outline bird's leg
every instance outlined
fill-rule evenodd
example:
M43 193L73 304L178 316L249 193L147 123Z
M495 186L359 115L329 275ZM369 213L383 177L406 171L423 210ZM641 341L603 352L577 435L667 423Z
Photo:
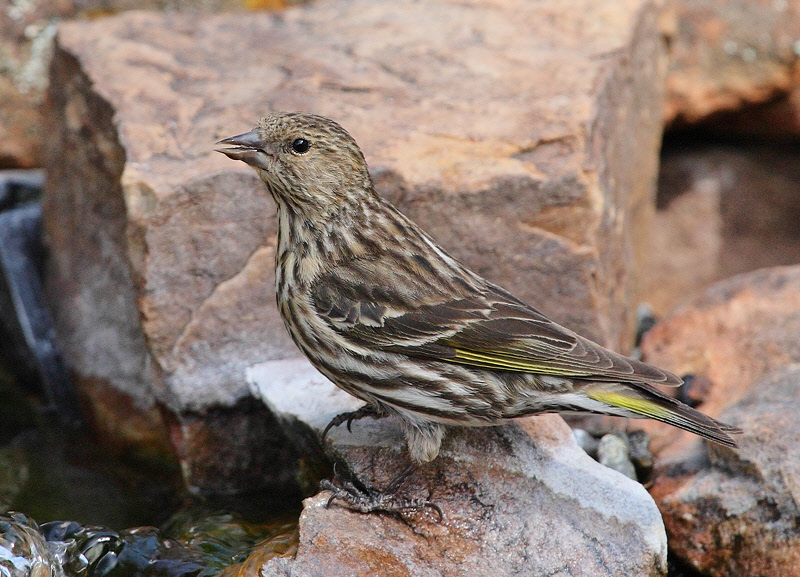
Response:
M341 424L346 422L348 431L352 433L351 425L354 420L358 420L366 417L370 417L374 419L379 419L388 415L379 408L369 404L365 404L357 410L336 415L328 424L323 431L322 440L324 441L330 429Z
M337 500L342 502L350 509L364 513L383 512L400 515L404 512L412 510L419 510L428 507L436 512L440 521L444 518L440 507L428 499L409 497L405 495L398 494L398 489L402 484L416 469L416 463L411 463L382 490L369 487L355 477L348 479L339 478L340 486L328 480L321 480L320 489L332 491L326 506Z

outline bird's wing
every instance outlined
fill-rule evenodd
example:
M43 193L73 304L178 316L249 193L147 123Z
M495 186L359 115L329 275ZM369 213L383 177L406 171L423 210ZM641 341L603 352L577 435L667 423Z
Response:
M321 278L311 294L316 310L340 336L359 347L398 353L417 358L443 361L492 370L544 374L595 380L656 383L672 385L681 384L681 379L667 372L610 351L551 321L535 309L523 303L502 289L488 283L457 295L419 294L417 301L402 283L384 283L367 287L355 280L352 271L334 270Z

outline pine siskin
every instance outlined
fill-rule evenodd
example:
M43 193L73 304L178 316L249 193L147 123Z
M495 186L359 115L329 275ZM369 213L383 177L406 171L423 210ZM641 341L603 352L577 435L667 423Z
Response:
M300 113L276 113L262 119L255 130L216 143L232 146L218 151L254 167L277 203L278 243L276 262L276 288L279 310L294 341L316 367L340 388L368 403L361 411L339 416L332 425L364 416L395 415L401 419L412 460L428 463L438 455L445 425L486 426L537 413L575 411L660 420L732 448L736 444L729 434L737 431L657 391L650 384L679 386L681 379L666 371L614 353L549 320L543 314L458 263L415 224L375 193L363 154L351 136L336 123L324 117Z

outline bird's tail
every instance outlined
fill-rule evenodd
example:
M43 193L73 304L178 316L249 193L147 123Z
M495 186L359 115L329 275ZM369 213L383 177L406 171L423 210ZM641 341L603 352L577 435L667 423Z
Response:
M676 400L645 384L632 383L589 383L581 392L592 400L605 404L611 409L607 413L636 418L651 418L688 431L723 445L735 448L737 444L730 434L739 434L742 430L716 420Z

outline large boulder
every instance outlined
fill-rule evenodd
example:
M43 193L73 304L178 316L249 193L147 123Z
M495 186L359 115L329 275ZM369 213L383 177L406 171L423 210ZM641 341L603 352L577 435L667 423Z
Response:
M800 431L797 418L800 407L800 364L791 364L776 370L754 384L747 395L722 413L723 419L742 428L745 433L739 437L740 449L712 451L710 459L697 459L670 467L663 471L652 491L662 512L673 552L706 575L721 577L732 575L779 575L787 577L800 576L800 530L797 525L800 494Z
M754 384L771 372L788 364L800 362L800 341L796 338L800 331L800 265L763 269L735 276L712 285L701 295L656 325L644 338L642 350L647 360L679 375L693 375L697 384L703 384L704 392L698 396L699 410L718 418L726 408L748 395ZM664 424L652 421L640 421L641 426L653 435L652 447L663 463L673 458L682 459L687 449L698 444L697 437Z

